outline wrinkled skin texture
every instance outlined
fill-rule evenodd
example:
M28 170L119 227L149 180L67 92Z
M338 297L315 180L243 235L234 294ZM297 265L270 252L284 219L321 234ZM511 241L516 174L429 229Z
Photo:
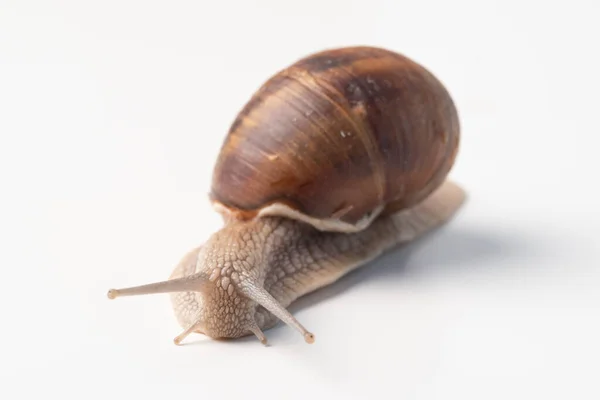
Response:
M200 321L199 326L194 330L214 338L234 338L252 334L251 327L255 326L263 330L273 327L279 321L274 315L244 295L245 284L249 282L266 289L282 307L286 308L297 298L335 281L352 270L375 258L385 251L397 245L414 239L447 221L463 202L464 193L457 185L447 182L430 197L412 209L379 218L368 228L363 231L352 234L320 231L307 224L286 218L268 217L247 221L230 221L204 244L186 255L172 273L171 279L190 275L203 270L210 281L209 289L201 292L183 292L171 294L174 312L181 326L185 329Z

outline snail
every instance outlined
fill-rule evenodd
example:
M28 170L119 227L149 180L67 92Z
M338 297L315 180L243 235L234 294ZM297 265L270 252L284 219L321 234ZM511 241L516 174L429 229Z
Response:
M333 283L348 273L401 244L409 242L444 224L458 211L465 199L465 190L448 178L459 148L460 127L457 109L449 93L440 81L422 65L402 54L379 47L356 46L327 49L304 57L273 75L259 88L239 112L225 137L214 167L209 201L223 219L223 226L183 257L165 281L127 288L108 290L108 298L169 292L174 314L184 331L173 340L178 345L191 333L200 333L214 339L231 339L254 335L264 344L268 342L264 333L281 321L302 334L306 342L313 343L315 338L288 310L289 305L302 296Z

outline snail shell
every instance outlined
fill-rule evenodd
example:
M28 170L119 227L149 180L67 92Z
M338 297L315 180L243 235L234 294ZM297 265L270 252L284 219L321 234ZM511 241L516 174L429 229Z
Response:
M456 108L449 94L440 81L422 66L403 55L384 49L369 47L350 47L319 52L299 60L270 78L251 98L238 115L228 132L215 166L210 197L215 209L230 218L248 219L264 215L289 217L306 222L321 230L351 232L363 230L379 215L408 208L422 201L444 181L454 162L459 144L459 121Z

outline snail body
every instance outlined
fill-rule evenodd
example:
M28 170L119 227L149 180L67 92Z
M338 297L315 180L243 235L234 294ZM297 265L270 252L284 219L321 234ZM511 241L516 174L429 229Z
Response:
M237 115L225 139L214 168L210 199L214 207L224 217L224 225L205 242L185 255L166 281L108 292L109 297L169 292L177 320L185 331L174 339L178 344L191 332L202 333L213 338L235 338L253 334L266 344L264 332L280 320L299 331L310 344L315 338L286 309L298 298L331 283L397 245L417 238L448 221L464 202L465 193L460 187L447 179L457 154L460 132L457 110L449 94L440 81L422 66L402 55L384 49L369 47L348 47L319 52L299 60L267 80Z

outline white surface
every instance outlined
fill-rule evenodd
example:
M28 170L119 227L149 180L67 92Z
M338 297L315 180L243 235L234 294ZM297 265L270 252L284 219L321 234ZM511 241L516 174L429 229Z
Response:
M440 399L600 399L600 261L598 173L599 169L598 76L598 1L570 1L561 6L551 2L399 1L206 2L190 1L4 1L0 1L0 153L2 268L0 355L2 398L43 398L52 393L68 398L253 399L375 398ZM107 300L106 289L164 279L181 256L221 225L207 201L212 165L223 138L238 109L270 74L300 57L323 48L355 44L377 45L400 51L425 65L444 81L459 106L463 128L462 147L452 176L469 191L469 202L451 224L420 243L389 255L293 308L296 316L316 334L316 343L308 346L297 333L282 325L267 332L271 347L265 348L255 339L221 343L193 335L182 348L171 343L179 332L166 295Z

